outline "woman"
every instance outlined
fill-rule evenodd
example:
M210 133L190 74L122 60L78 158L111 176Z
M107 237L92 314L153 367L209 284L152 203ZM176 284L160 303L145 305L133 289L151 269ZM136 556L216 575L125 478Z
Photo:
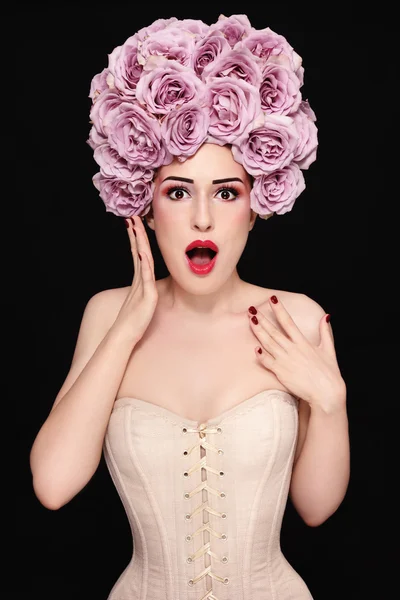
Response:
M333 515L345 496L349 478L349 448L345 383L338 368L329 316L317 303L305 295L253 285L240 279L236 267L258 214L262 219L289 211L304 187L303 172L316 157L315 115L299 93L303 78L301 60L285 39L270 30L254 31L245 15L234 15L209 27L200 21L159 20L135 34L110 54L108 67L93 79L90 95L93 101L89 142L101 171L92 178L108 211L125 218L134 262L133 286L100 292L89 300L83 316L71 368L34 443L31 454L34 491L44 506L55 510L66 504L88 483L98 467L102 451L129 518L134 536L134 556L110 592L109 600L148 599L232 600L311 599L307 586L280 551L279 535L288 493L301 518L310 526L317 526ZM154 232L170 276L156 281L151 251L142 218Z

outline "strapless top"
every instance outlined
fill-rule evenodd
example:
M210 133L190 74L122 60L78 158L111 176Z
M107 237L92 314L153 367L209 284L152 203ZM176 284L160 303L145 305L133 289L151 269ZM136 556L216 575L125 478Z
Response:
M280 547L280 531L288 495L298 432L298 398L282 390L271 389L260 392L221 414L202 423L181 417L167 409L146 401L125 396L115 401L104 440L103 449L106 464L126 512L133 537L133 556L109 593L108 600L313 600L310 592L303 580L284 557Z

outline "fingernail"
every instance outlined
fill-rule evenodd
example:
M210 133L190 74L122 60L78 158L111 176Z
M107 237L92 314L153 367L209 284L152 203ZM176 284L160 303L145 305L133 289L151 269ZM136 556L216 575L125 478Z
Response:
M127 228L129 228L129 223L127 219L124 219L126 227Z
M259 347L258 346L257 351L260 355L262 353L262 349Z
M278 304L278 300L276 296L274 295L272 295L270 299L272 303L276 304L277 302Z
M327 314L325 318L328 323L330 322L331 315L329 314Z
M138 256L141 261L142 259L142 258L139 252L138 255Z
M258 324L258 320L256 316L253 316L251 319L251 320L254 324Z
M254 315L257 314L257 311L255 307L254 306L250 306L248 309L249 312Z

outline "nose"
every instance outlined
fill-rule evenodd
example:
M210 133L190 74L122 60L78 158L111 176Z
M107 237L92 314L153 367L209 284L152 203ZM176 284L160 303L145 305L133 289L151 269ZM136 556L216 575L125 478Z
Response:
M205 194L200 194L193 203L192 224L192 228L198 231L206 232L211 230L214 226L214 219L212 211L211 203L211 199Z

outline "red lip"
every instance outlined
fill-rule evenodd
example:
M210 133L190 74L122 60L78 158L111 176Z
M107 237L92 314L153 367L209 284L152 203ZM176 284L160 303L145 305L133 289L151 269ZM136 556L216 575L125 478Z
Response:
M195 240L187 246L186 251L187 252L195 248L200 246L204 247L209 248L218 253L218 247L215 243L210 240Z

